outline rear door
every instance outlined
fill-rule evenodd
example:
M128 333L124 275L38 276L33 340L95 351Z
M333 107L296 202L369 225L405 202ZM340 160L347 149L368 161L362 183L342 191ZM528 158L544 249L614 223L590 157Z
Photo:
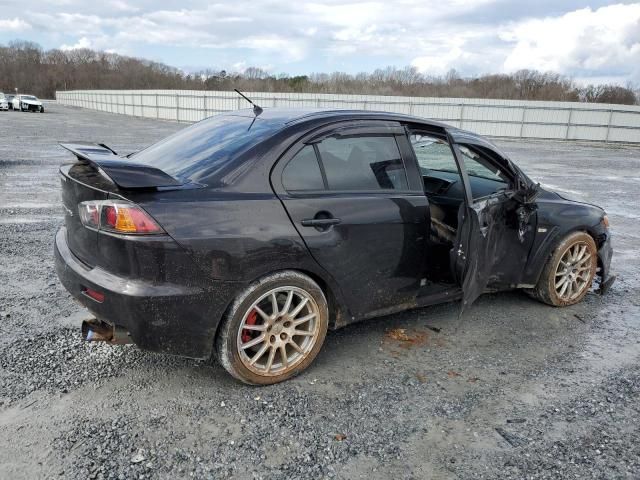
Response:
M346 126L338 126L322 134L305 139L281 159L272 174L272 182L294 225L315 259L338 282L355 318L362 317L405 303L413 303L418 290L424 265L427 231L428 207L414 162L406 162L408 143L404 129L389 122L353 122Z
M461 204L458 222L459 226L455 243L451 253L451 261L455 275L463 290L462 309L469 306L491 285L502 287L517 286L522 275L534 237L535 217L535 208L529 205L524 205L516 199L516 193L522 189L522 181L517 171L496 152L486 146L472 143L464 143L464 139L455 140L450 138L463 181L465 193L465 201ZM478 189L474 192L473 184L482 185L486 183L482 181L473 182L474 178L505 185L488 194Z

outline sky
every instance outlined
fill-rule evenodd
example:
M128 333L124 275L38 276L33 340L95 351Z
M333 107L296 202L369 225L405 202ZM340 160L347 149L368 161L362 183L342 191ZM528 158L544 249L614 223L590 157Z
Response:
M0 45L16 39L35 41L46 49L90 48L150 59L191 71L209 68L242 71L249 66L261 67L271 73L306 74L316 72L369 72L382 67L412 65L425 74L442 75L454 68L461 76L473 76L489 73L507 73L526 68L560 73L571 77L580 83L608 82L640 85L640 2L537 0L527 1L485 0L316 1L298 0L209 1L193 0L0 0Z

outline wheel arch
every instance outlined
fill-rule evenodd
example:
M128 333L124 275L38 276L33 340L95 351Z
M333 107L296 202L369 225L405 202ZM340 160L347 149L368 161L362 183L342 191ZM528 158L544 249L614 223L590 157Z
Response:
M292 267L273 270L259 275L247 282L244 288L240 289L234 297L230 298L215 328L214 338L217 336L223 319L228 315L238 297L248 288L262 279L271 275L283 272L296 272L307 276L315 282L321 289L326 296L329 312L329 329L336 329L348 323L345 318L349 313L348 307L344 302L338 286L331 280L324 277L317 272L312 270L298 267Z
M586 225L575 225L565 229L556 229L551 237L546 239L544 243L534 255L533 263L530 266L533 270L526 283L537 285L544 269L545 264L561 242L568 236L576 232L582 232L586 233L593 238L597 248L601 245L598 238L599 235L595 227ZM598 256L598 263L600 261Z
M344 318L348 311L347 307L343 302L341 298L341 294L336 294L337 286L328 281L320 275L318 273L303 269L290 269L292 270L307 275L318 284L325 295L327 300L329 312L329 329L334 329L338 328L346 323L345 318Z

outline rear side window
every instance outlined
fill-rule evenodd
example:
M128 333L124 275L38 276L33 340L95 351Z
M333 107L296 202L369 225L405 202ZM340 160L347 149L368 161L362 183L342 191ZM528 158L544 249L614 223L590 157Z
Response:
M408 190L408 185L406 173L396 141L393 136L361 136L353 137L327 138L318 145L321 160L324 168L329 190Z
M282 174L282 181L284 188L288 191L323 190L324 184L321 172L313 146L307 145L294 156L285 167Z

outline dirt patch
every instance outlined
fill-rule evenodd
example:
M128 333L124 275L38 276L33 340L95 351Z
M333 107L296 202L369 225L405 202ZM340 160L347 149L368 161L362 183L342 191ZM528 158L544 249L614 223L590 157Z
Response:
M416 347L426 345L430 337L430 333L422 330L416 330L400 328L393 328L395 329L390 329L385 332L385 340L394 342L402 348L410 349Z

